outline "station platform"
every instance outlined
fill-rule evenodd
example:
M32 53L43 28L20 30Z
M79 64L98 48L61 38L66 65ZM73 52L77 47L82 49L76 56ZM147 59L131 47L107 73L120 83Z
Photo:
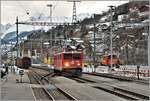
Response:
M9 72L5 78L1 79L0 83L1 89L0 95L1 95L0 97L1 101L6 100L4 101L9 100L13 100L17 101L18 99L18 101L23 100L28 100L32 101L30 100L34 101L34 98L32 89L30 83L30 81L27 75L27 71L25 71L24 75L22 77L22 83L20 82L21 78L21 77L16 71L15 73ZM16 80L17 78L18 80ZM19 82L17 81L19 80Z

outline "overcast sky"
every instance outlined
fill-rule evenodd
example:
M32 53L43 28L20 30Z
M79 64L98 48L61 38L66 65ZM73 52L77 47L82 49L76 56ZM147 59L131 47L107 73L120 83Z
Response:
M12 23L10 24L15 23L16 16L20 16L19 17L20 20L27 19L31 16L36 14L37 13L44 13L47 17L49 14L49 8L45 6L48 4L52 4L53 6L53 16L72 16L73 3L72 2L62 1L28 1L19 1L15 0L17 1L1 1L1 23L3 24ZM87 13L91 14L96 13L98 14L102 11L108 10L108 7L106 6L112 5L116 6L125 3L129 1L125 1L119 0L117 1L86 1L78 2L76 3L77 7L77 14L83 13ZM31 13L28 15L25 13L27 12Z

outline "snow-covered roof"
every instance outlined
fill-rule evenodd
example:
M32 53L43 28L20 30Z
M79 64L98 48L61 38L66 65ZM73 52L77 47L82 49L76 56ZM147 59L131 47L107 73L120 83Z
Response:
M74 40L80 40L80 38L71 38Z
M90 34L91 34L95 33L92 31L87 32Z
M101 23L101 25L105 25L110 26L110 22L103 22L105 23Z
M77 43L83 43L85 41L81 40L76 40Z
M104 20L108 17L106 16L103 17L99 20L104 21L106 21Z
M76 49L76 47L74 46L69 46L73 49Z
M72 42L72 40L68 39L69 40L65 40L65 42Z
M88 25L85 26L90 29L94 27L94 25L92 24Z

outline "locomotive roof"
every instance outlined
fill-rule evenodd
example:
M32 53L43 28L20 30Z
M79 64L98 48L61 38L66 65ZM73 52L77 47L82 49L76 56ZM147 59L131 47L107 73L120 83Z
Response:
M55 54L67 53L81 53L83 52L75 51L66 51L68 52L63 52L57 53Z
M111 54L107 54L109 55L102 55L105 56L111 56ZM116 54L112 54L112 56L118 56Z

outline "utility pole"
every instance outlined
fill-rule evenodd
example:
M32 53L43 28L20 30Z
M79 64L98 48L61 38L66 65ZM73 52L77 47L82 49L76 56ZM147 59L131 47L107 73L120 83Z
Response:
M52 51L51 48L52 50L53 39L52 41L52 36L53 36L51 31L50 29L50 48L48 52L50 53L48 53L49 55L50 62L51 60L50 55L51 57L50 51ZM47 4L47 7L50 7L50 23L52 23L52 4ZM51 29L51 27L49 28ZM47 61L48 61L48 60L47 59Z
M129 60L128 56L129 58L128 53L128 44L129 46L128 41L128 34L126 34L126 49L125 47L126 51L126 65L130 64L129 63L128 58Z
M19 48L18 50L18 15L16 18L16 32L17 40L16 45L17 55L16 59L18 59L18 54L19 56L18 52ZM18 66L17 69L18 71Z
M17 52L17 60L19 55L18 51L19 53L18 46L18 15L16 18L16 30L17 40L16 44Z
M150 66L150 34L148 34L148 66ZM148 33L149 33L149 32L148 31Z
M43 57L43 42L42 33L42 29L41 32L41 63L42 65Z
M19 57L21 57L21 38L20 36L19 47Z
M110 5L112 6L107 6L110 7L110 15L111 13L110 22L110 49L111 59L111 63L110 61L111 65L111 70L112 68L112 52L113 54L112 49L112 44L113 46L112 41L112 35L113 31L112 33L113 29L113 16L112 15L114 6Z
M96 56L95 52L96 54L96 50L95 39L96 27L96 26L95 22L96 24L95 19L95 14L93 15L94 17L93 16L94 20L94 52L93 56L94 68L94 72L96 72L96 65L95 64Z
M24 57L24 37L23 39L23 45L22 49L23 47L22 52L22 57Z
M148 30L148 66L150 66L150 30ZM150 21L148 24L149 27L150 23ZM149 4L150 6L150 1ZM150 20L150 15L149 18Z
M0 67L1 65L1 56L2 50L1 47L2 49L1 44L1 36L0 39Z
M12 69L13 59L13 54L12 45L12 41L11 43L11 71L12 73Z
M31 61L32 59L32 52L33 54L32 49L32 39L30 42L30 46L31 56Z
M50 23L52 23L52 4L47 4L47 7L50 7ZM52 38L52 34L50 30L50 42L51 42L50 46L52 49L52 42L53 44ZM50 29L51 29L51 28L50 27Z
M47 4L47 7L50 7L50 24L52 21L52 4Z

